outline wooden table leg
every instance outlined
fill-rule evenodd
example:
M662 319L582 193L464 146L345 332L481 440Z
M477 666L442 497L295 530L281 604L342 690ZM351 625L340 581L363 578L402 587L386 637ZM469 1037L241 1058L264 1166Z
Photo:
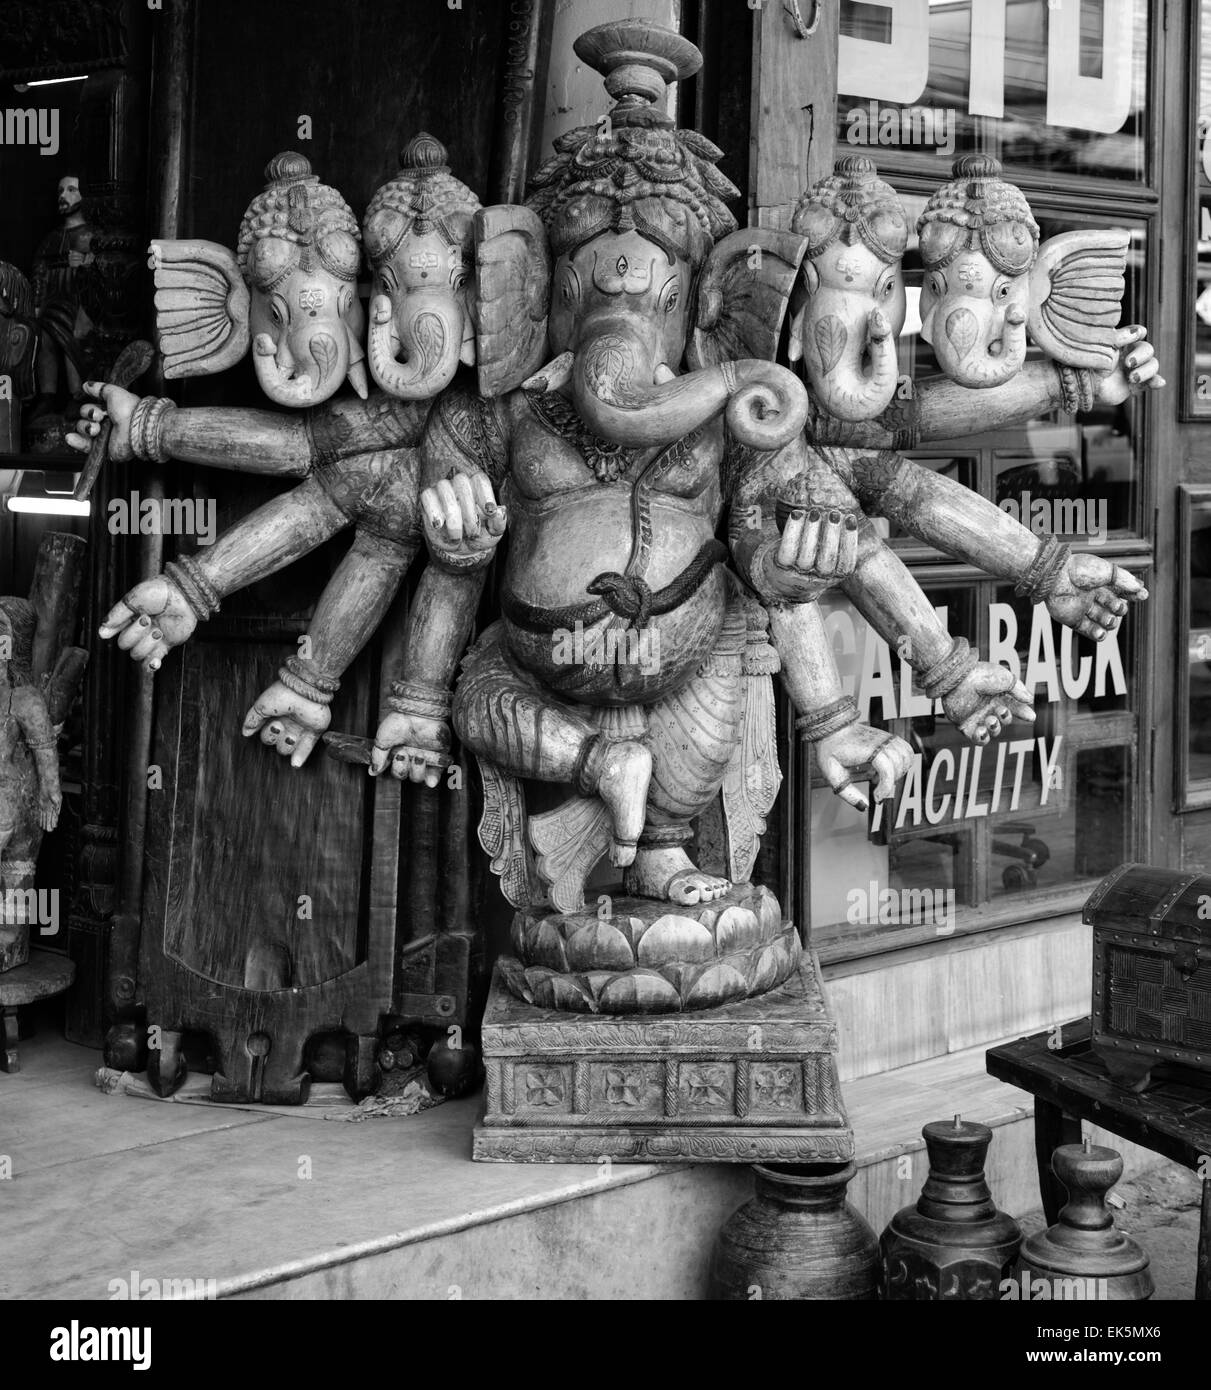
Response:
M1066 1190L1052 1172L1051 1160L1054 1149L1064 1144L1079 1143L1081 1139L1081 1120L1069 1116L1055 1103L1038 1096L1035 1103L1035 1147L1042 1204L1046 1220L1049 1226L1057 1221L1060 1209L1067 1200Z
M1202 1183L1201 1220L1196 1262L1196 1271L1195 1300L1200 1301L1211 1301L1211 1177L1204 1177Z
M19 1072L18 1040L18 1025L17 1006L7 1004L3 1009L3 1051L0 1055L0 1064L5 1072L15 1073Z

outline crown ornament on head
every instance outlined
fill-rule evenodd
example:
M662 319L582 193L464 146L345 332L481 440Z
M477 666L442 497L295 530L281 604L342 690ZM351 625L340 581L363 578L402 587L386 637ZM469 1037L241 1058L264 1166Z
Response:
M367 252L374 265L390 258L406 234L424 235L435 231L451 246L470 247L474 214L482 205L472 190L450 172L446 148L434 136L422 131L406 144L400 155L400 166L395 175L375 192L364 216L364 235Z
M954 162L952 181L942 185L929 200L917 223L922 260L927 270L943 268L966 250L981 250L999 272L1017 275L1029 269L1038 250L1040 231L1024 195L1017 186L1003 179L1001 163L987 155L964 155Z
M798 201L792 219L792 231L806 238L805 256L810 260L839 240L845 245L864 244L885 263L892 264L901 259L907 246L908 219L898 195L892 186L879 178L874 162L865 155L847 155L836 160L833 174L817 182Z
M719 238L737 229L737 223L725 204L739 196L739 190L715 167L723 152L698 132L679 129L660 105L670 84L698 72L703 59L695 46L677 32L649 21L625 20L600 25L579 36L574 45L575 54L604 76L606 90L616 103L599 124L576 128L554 140L555 155L538 169L531 181L527 205L542 218L555 256L570 253L600 233L634 231L697 268Z
M271 159L265 170L266 186L251 202L242 219L237 246L237 261L244 278L264 290L272 289L288 275L297 262L309 272L313 253L327 269L340 278L354 281L360 264L360 233L356 218L340 194L313 174L309 160L298 152L286 151ZM265 245L267 241L283 244L275 249Z

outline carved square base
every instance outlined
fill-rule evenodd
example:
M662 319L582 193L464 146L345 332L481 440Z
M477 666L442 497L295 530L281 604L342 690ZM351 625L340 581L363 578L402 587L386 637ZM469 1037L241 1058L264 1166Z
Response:
M608 1159L620 1162L747 1162L832 1163L850 1160L854 1150L836 1071L836 1028L825 1008L815 956L805 951L797 971L779 990L714 1009L666 1015L580 1015L529 1006L508 991L497 966L484 1020L485 1110L474 1133L473 1156L478 1161L592 1163Z

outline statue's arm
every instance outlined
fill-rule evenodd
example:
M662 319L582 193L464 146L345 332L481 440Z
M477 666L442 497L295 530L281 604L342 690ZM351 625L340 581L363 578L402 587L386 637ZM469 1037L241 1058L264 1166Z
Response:
M920 687L931 700L940 699L948 719L970 740L984 744L1015 718L1033 722L1034 715L1028 691L1010 670L980 661L964 638L952 639L911 572L866 522L862 529L857 567L840 586L860 613L897 653L918 673Z
M261 730L262 740L290 758L293 767L302 766L331 721L330 707L345 673L376 630L396 596L419 546L419 539L396 539L359 529L354 542L324 590L298 653L287 658L274 681L256 700L245 717L243 732L247 737Z

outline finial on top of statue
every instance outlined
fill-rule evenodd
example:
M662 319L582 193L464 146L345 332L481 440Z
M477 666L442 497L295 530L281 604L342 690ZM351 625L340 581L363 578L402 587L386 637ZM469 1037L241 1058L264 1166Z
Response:
M1002 165L992 156L967 154L954 161L951 182L942 185L928 201L918 223L922 260L928 269L945 267L965 250L982 250L996 269L1007 274L1020 274L1030 266L1038 250L1040 233L1025 196L1018 187L1002 178Z
M577 38L575 54L605 76L605 87L616 103L598 124L573 129L554 140L556 155L541 166L532 179L527 205L541 216L556 256L570 252L605 230L636 231L698 268L717 239L737 229L737 222L725 205L740 192L715 166L723 151L697 132L677 128L660 103L668 84L697 72L703 59L695 46L677 32L649 21L627 20L600 25Z
M237 261L245 279L263 289L271 289L294 269L297 254L306 270L314 249L326 269L343 280L355 280L360 263L360 231L355 216L341 195L314 175L309 159L294 151L284 151L270 160L265 169L266 187L248 206L241 223L237 247Z
M876 166L868 156L850 154L836 160L833 174L817 182L798 200L792 220L792 230L807 239L806 256L813 259L839 239L846 245L853 245L860 240L882 261L892 265L902 257L907 246L908 220L899 198L892 186L879 178Z

